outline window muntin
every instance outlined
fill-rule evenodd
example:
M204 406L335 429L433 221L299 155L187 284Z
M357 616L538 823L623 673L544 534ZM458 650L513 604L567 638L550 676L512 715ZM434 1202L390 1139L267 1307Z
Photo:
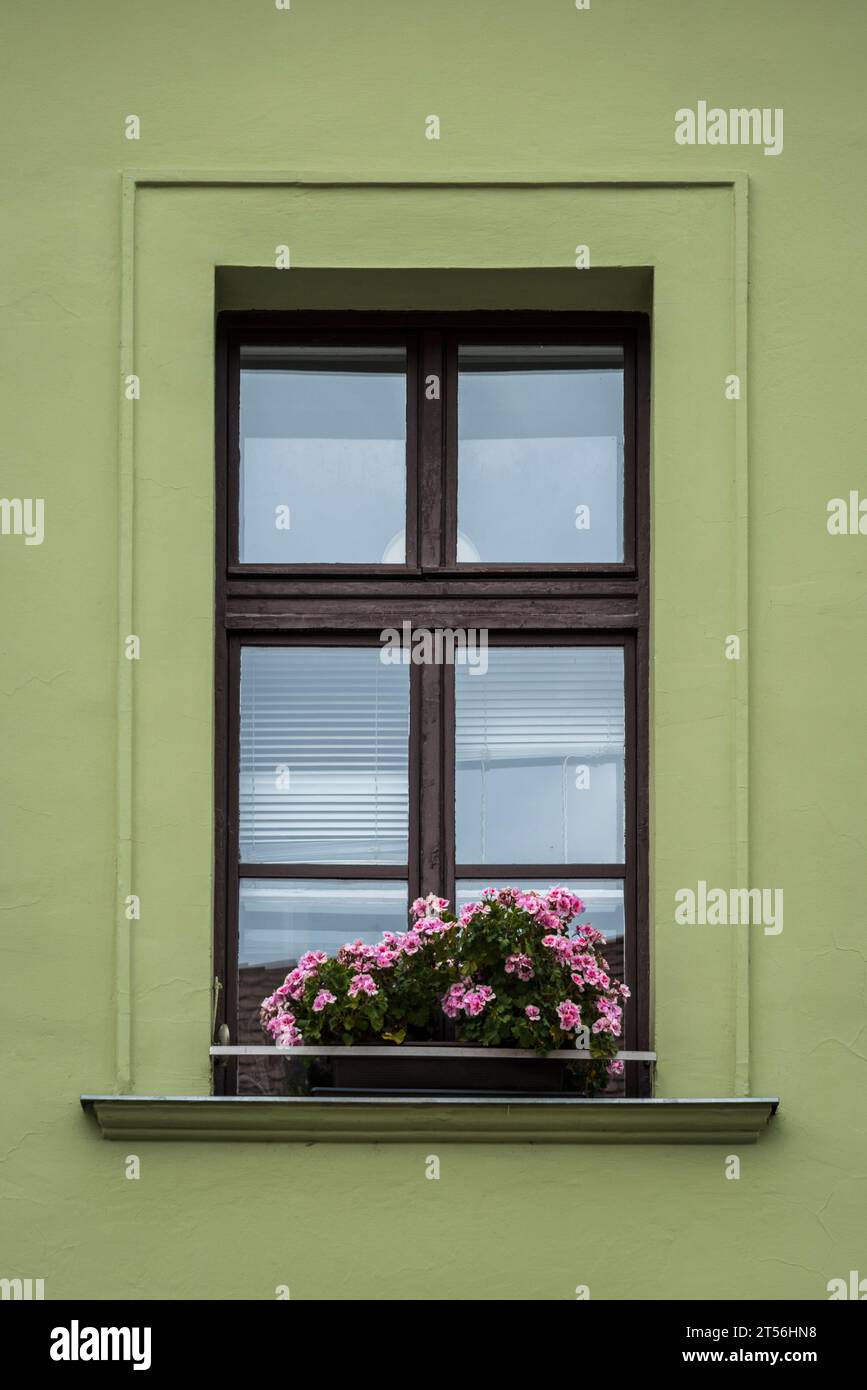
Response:
M618 563L624 560L624 355L622 347L463 345L458 347L458 560L481 563L548 564Z
M405 564L407 400L407 352L402 346L241 346L239 424L240 467L238 548L241 563L270 564L356 563Z

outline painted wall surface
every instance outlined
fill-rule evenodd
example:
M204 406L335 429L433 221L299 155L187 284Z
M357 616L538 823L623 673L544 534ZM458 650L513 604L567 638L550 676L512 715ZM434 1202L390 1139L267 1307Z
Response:
M3 653L0 1179L0 1277L45 1278L46 1298L271 1298L282 1283L299 1299L566 1298L587 1283L593 1298L825 1298L828 1279L867 1269L865 837L867 790L862 772L866 536L828 534L828 501L867 487L863 463L864 295L858 272L865 214L861 74L867 19L860 0L596 1L580 12L570 0L374 1L154 0L4 6L0 93L5 198L0 223L3 497L45 499L44 541L0 533ZM210 1082L213 677L213 345L215 308L261 305L653 308L652 938L657 1095L780 1095L781 1112L727 1181L725 1147L441 1145L441 1180L428 1182L419 1145L140 1144L141 1178L127 1180L124 1147L104 1142L77 1104L80 1092L206 1093ZM784 931L674 925L675 892L698 883L783 889ZM675 143L675 111L697 105L783 109L783 150ZM293 271L268 274L278 243L292 244ZM119 635L141 634L142 661L123 662ZM125 921L123 891L141 894L142 920ZM573 269L576 243L591 246L592 275ZM140 374L141 401L124 401L123 376ZM725 399L728 374L742 376L741 400ZM726 661L727 636L741 636L741 661ZM441 139L425 139L425 118L440 116ZM125 138L127 116L140 117L140 139Z

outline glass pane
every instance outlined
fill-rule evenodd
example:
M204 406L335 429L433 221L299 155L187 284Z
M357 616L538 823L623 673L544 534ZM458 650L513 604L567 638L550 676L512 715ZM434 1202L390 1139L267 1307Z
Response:
M378 647L247 647L241 652L240 769L240 857L242 862L406 864L408 857L409 666L383 664Z
M456 838L459 864L500 863L622 863L625 851L624 660L622 647L489 647L487 671L463 665L455 666L456 722Z
M306 950L323 950L333 955L345 942L360 938L368 943L378 940L382 930L405 931L408 920L408 891L406 883L384 881L242 879L240 886L239 921L239 972L238 1045L268 1045L259 1022L260 1002L278 986ZM262 1058L251 1059L243 1092L281 1093L285 1069Z
M342 944L359 938L374 943L383 931L404 932L408 924L408 892L406 882L379 880L308 880L242 879L240 886L239 940L239 965L242 971L269 968L287 973L307 950L322 950L333 956Z
M560 880L556 886L564 886L584 901L587 910L572 925L579 923L589 924L605 934L607 945L603 953L609 964L612 976L628 984L624 979L624 951L625 923L623 882L619 880L568 880ZM459 880L456 889L457 911L470 902L479 902L486 888L518 887L524 890L548 891L554 884L549 882L521 877L519 881L514 878L510 880Z
M244 347L240 355L240 520L239 551L241 563L405 563L406 465L406 354L403 348L292 348Z
M458 560L508 563L598 563L623 561L623 480L624 360L621 348L542 347L460 347L459 351Z

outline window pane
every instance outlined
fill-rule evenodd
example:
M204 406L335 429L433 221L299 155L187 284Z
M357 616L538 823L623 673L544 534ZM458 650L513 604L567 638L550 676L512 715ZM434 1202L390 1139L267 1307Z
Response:
M260 1002L276 988L306 950L323 950L333 955L344 943L359 938L374 943L383 930L405 931L408 918L408 892L406 883L384 881L242 879L240 886L239 923L238 1038L239 1045L267 1045L268 1041L260 1028ZM241 1067L239 1090L243 1093L286 1094L287 1071L284 1064L257 1057Z
M603 953L608 962L613 976L624 982L624 947L625 925L623 884L621 880L567 880L559 882L557 886L564 886L584 901L587 910L575 921L593 926L605 934L607 945ZM518 881L514 877L510 880L459 880L456 889L457 911L468 903L480 901L484 890L488 888L518 887L524 890L548 891L554 884L549 882L521 877Z
M284 348L248 347L240 349L240 560L245 563L405 563L406 355L403 348Z
M409 666L383 664L379 648L275 647L247 646L241 652L240 771L240 855L242 862L405 864L408 858Z
M456 838L458 863L622 863L625 854L624 661L622 647L490 647L487 672L465 665L455 665L456 723Z
M524 563L595 563L623 561L623 457L624 373L622 348L537 347L463 347L459 349L458 561Z
M240 885L239 939L239 964L242 970L273 968L286 974L307 950L322 950L333 956L342 944L357 939L376 942L383 931L404 932L408 924L408 892L406 883L394 881L309 879L305 880L243 879Z

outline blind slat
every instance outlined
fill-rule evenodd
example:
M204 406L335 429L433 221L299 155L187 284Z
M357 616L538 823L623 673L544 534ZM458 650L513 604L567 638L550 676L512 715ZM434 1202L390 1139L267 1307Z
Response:
M243 862L402 863L407 861L409 697L409 669L382 663L378 648L283 648L247 647L242 649L240 739L240 853Z

